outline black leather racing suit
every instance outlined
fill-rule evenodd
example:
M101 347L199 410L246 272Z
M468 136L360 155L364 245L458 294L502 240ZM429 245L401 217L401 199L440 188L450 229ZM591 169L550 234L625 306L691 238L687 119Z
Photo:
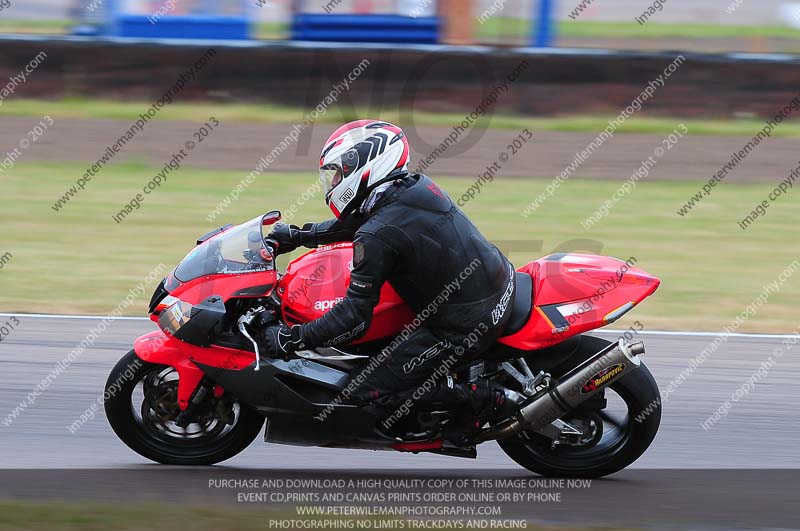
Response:
M431 376L446 373L450 367L476 358L500 336L509 318L514 288L514 269L496 247L489 243L450 198L427 176L417 174L402 177L384 191L368 214L352 214L344 221L333 220L304 226L298 243L311 247L343 241L354 241L354 255L351 282L345 298L320 318L302 325L300 335L307 347L330 346L352 341L367 331L383 283L387 280L417 315L412 324L381 353L382 361L373 369L352 375L359 382L352 396L358 401L373 401L378 398L388 398L387 404L415 391ZM450 403L464 401L465 389L445 384L441 378L434 389L415 395L422 402Z

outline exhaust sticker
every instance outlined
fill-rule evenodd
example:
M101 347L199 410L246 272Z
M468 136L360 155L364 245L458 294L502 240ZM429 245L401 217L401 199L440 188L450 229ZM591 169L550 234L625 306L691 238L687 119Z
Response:
M586 394L591 393L608 384L619 376L625 369L625 364L620 363L599 372L587 381L583 386L581 390L581 394Z

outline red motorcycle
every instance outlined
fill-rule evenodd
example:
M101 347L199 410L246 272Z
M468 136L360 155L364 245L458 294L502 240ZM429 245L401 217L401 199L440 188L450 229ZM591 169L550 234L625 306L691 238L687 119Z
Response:
M256 438L266 420L265 441L293 445L423 452L475 458L477 444L494 439L513 460L535 473L563 477L598 477L621 470L636 460L650 445L660 425L660 399L656 382L639 357L644 351L643 343L611 342L583 334L618 319L657 289L660 280L623 261L600 256L565 253L551 254L518 269L511 317L504 336L480 360L465 360L446 369L449 377L473 382L489 378L506 388L506 395L518 404L516 412L504 419L478 426L461 411L430 410L412 405L393 414L392 436L379 429L375 413L347 402L352 378L369 368L402 332L421 322L387 282L384 286L369 329L364 336L341 347L299 351L290 360L262 356L252 334L254 327L282 321L291 325L318 318L345 296L352 266L352 244L344 243L320 247L290 262L284 275L277 272L273 243L267 238L268 226L280 220L280 212L273 211L240 225L222 227L198 239L197 245L155 290L148 312L160 329L136 339L133 349L115 365L106 385L105 412L114 431L124 443L142 456L164 464L203 465L217 463L238 454Z

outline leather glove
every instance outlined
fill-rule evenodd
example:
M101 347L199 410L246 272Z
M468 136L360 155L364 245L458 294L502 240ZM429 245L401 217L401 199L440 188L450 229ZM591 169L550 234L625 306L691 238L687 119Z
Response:
M291 328L283 324L270 326L264 330L264 340L269 350L269 354L276 358L287 358L296 351L304 349L305 345L300 336L300 325L296 325Z
M283 223L277 223L267 237L277 242L277 248L274 254L279 255L289 253L293 251L302 244L301 229L295 225L290 225Z

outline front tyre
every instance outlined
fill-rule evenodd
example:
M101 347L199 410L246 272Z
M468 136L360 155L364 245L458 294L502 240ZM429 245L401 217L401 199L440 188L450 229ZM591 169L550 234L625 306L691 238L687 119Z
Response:
M175 422L180 411L177 402L178 374L172 367L144 362L132 350L116 364L108 378L105 389L105 412L112 429L127 446L145 458L164 464L183 465L211 465L233 457L246 448L259 433L265 418L251 408L225 395L218 399L210 396L198 407L189 425L183 428Z
M552 440L540 434L523 431L517 435L498 442L502 450L518 464L536 473L550 477L573 478L597 478L614 473L627 467L639 458L648 448L654 439L659 428L661 416L661 405L660 394L654 378L643 362L639 369L630 373L612 384L604 391L607 404L606 409L577 411L566 414L561 420L593 427L593 436L575 445L560 444L554 445ZM578 351L553 375L557 377L610 344L607 340L583 335Z

